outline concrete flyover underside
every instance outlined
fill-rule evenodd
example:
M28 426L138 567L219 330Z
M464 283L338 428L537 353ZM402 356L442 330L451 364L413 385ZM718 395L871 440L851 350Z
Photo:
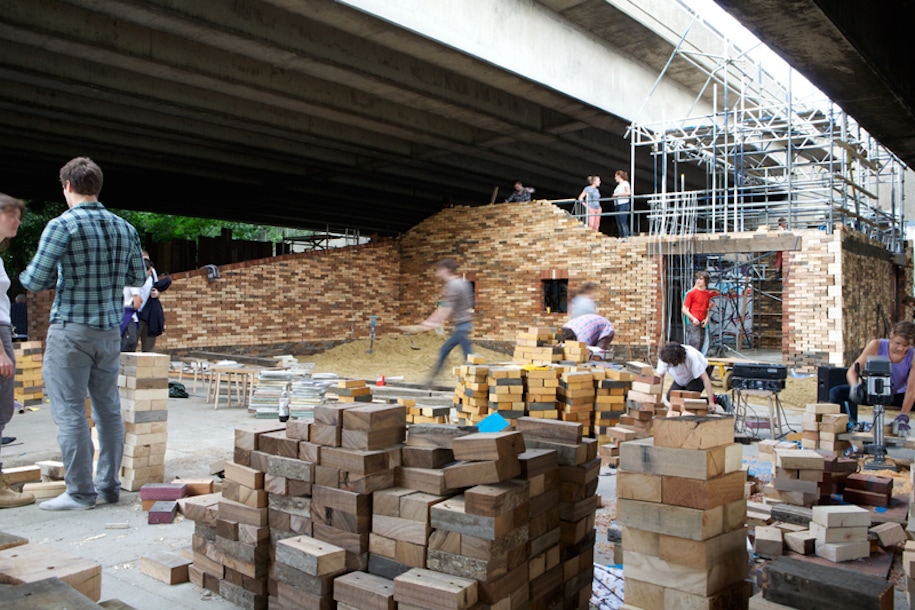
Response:
M55 172L72 155L92 155L107 172L102 200L109 206L309 228L354 227L367 232L399 233L448 204L487 203L496 184L503 200L515 177L527 181L545 198L575 197L588 174L601 173L610 187L614 169L629 167L629 143L622 136L676 41L640 26L610 1L593 2L585 22L577 22L549 2L468 0L456 3L307 0L238 0L231 2L171 0L32 0L0 3L0 157L4 192L32 200L61 200ZM693 91L687 69L654 93L644 118L688 110L702 80L697 74ZM618 49L610 40L613 23L643 37L643 57ZM386 13L394 4L404 11L398 24ZM460 33L468 43L461 50L447 33Z

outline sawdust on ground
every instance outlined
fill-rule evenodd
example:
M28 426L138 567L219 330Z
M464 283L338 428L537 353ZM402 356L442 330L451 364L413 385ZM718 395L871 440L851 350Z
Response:
M403 376L403 381L410 383L421 383L425 381L434 365L441 347L449 335L439 335L433 331L410 336L395 334L376 336L372 352L368 354L371 340L363 339L340 345L321 353L297 358L302 362L315 362L315 372L335 373L342 377L375 380L382 375L388 378ZM462 364L463 355L459 346L450 354L445 365L435 381L436 385L452 385L455 380L451 369ZM510 356L474 345L474 353L484 357L488 363L510 361Z

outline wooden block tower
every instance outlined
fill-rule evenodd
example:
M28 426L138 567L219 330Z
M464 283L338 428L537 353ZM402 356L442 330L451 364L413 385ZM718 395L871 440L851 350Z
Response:
M28 341L13 344L16 363L14 398L24 406L40 405L43 401L44 391L42 372L43 349L41 341Z
M143 484L164 482L164 466L167 436L167 414L169 358L166 354L146 353L122 353L120 357L121 369L118 381L125 429L124 455L120 475L122 488L129 491L138 491Z

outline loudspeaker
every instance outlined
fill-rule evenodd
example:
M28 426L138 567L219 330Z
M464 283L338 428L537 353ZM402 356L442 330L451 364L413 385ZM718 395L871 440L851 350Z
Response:
M842 385L847 383L846 375L847 367L818 366L817 401L823 403L828 402L829 391L836 386Z

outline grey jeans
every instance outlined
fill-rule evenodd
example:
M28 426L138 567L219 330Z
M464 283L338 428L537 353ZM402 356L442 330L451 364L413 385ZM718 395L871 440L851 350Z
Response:
M686 334L686 343L701 352L705 341L705 336L706 328L699 324L694 324L690 321L687 321Z
M14 399L15 375L9 378L0 377L0 437L6 424L10 422L15 410ZM11 327L8 325L0 325L0 341L6 354L12 362L15 370L15 357L12 345L11 336ZM2 463L0 463L0 470L2 470Z
M119 371L120 338L118 326L102 331L85 325L69 323L55 323L49 327L43 365L43 374L54 420L58 427L58 439L66 474L67 493L79 503L95 503L97 489L105 494L118 495L120 489L119 472L123 451L124 427L120 412L120 400L117 382ZM93 482L92 464L94 449L85 412L86 394L91 398L92 414L98 433L99 453L95 481Z

